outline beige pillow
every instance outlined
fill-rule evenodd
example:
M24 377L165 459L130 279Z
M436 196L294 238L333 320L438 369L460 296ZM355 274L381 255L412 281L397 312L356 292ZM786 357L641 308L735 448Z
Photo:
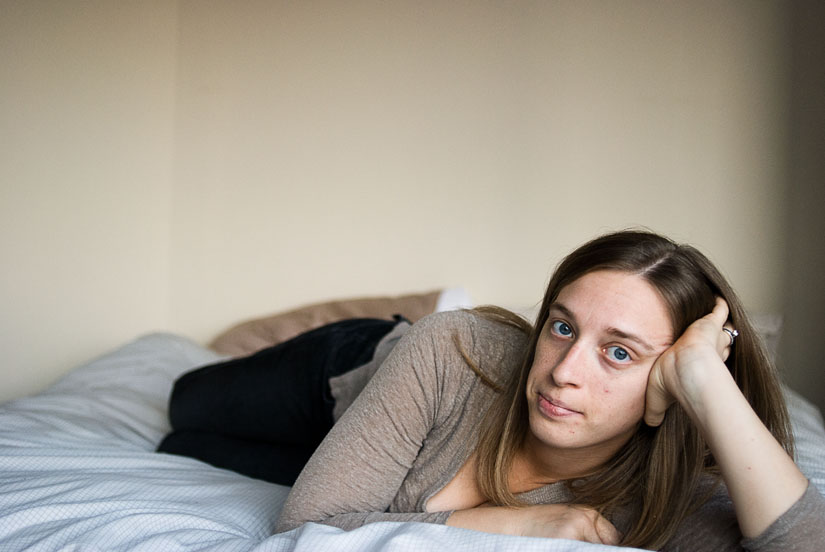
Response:
M441 290L418 294L414 294L392 297L369 297L331 301L309 305L269 316L243 322L227 330L216 337L209 346L218 353L237 357L250 354L326 324L350 318L373 318L390 319L397 313L414 322L426 315L435 312Z

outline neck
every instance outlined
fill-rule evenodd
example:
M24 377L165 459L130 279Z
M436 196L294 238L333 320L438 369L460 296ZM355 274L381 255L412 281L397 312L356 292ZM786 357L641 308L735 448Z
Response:
M594 450L588 449L567 450L561 449L555 449L549 450L529 433L524 443L515 456L509 478L511 491L517 493L529 491L555 482L580 478L593 474L611 455L596 454Z

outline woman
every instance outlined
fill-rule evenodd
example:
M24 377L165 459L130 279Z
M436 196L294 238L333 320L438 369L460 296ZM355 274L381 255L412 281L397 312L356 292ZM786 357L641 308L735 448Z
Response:
M283 510L278 529L287 530L309 520L350 529L375 520L424 521L499 533L571 538L602 543L668 549L805 549L825 538L825 501L793 464L789 424L776 374L734 291L702 253L649 232L622 232L602 236L577 249L560 264L548 286L534 329L498 308L434 315L415 324L317 450L297 480Z

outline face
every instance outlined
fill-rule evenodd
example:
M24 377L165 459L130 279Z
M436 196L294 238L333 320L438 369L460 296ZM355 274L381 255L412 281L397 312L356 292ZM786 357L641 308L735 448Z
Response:
M585 453L588 459L600 463L612 456L633 434L644 413L645 392L649 373L655 360L672 342L672 324L665 304L653 287L640 277L626 272L602 270L587 274L563 288L549 310L549 317L541 332L526 387L531 441L543 450L559 452L563 450Z

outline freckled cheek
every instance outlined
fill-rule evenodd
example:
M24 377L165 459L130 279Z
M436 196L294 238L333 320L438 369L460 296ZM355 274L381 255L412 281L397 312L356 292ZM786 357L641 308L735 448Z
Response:
M613 386L601 385L601 394L605 400L605 403L610 405L606 409L613 415L626 415L631 414L633 418L640 417L644 414L646 383L619 388Z
M545 354L540 356L537 354L528 373L528 384L537 380L544 380L549 378L557 359L549 355Z
M630 398L630 403L627 407L627 411L634 413L635 417L641 418L643 416L645 407L646 385L646 380L642 385L638 386L633 390L629 391L628 395Z

